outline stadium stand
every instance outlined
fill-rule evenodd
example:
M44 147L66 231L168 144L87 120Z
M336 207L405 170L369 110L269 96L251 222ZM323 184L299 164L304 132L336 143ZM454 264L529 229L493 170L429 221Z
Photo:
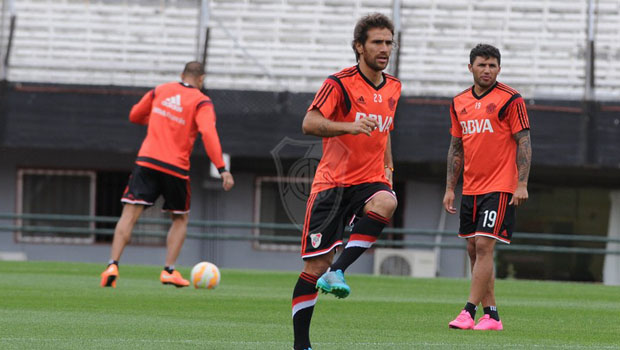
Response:
M603 99L613 99L617 100L620 96L620 88L617 83L620 79L620 3L616 1L603 0L598 2L598 10L595 30L596 48L596 61L595 76L597 88L600 92L597 96Z
M206 1L208 13L200 15L200 0L165 2L121 1L15 0L18 23L9 75L9 81L19 81L134 86L147 86L176 78L178 64L193 58L202 58L203 28L210 27L207 62L209 86L223 89L310 92L315 90L327 74L354 63L349 46L353 22L361 15L375 11L393 14L392 0L309 0L214 0ZM586 59L587 1L512 1L459 2L440 0L403 0L401 4L402 29L399 76L404 82L404 93L410 95L445 96L469 83L469 74L463 67L467 62L468 49L479 42L490 42L500 47L505 58L502 78L528 97L566 99L580 99L584 94ZM599 0L595 23L596 55L596 98L610 100L620 96L620 88L614 83L620 76L620 4L611 0Z
M12 81L134 86L148 86L177 78L179 66L195 55L198 18L196 1L176 1L173 5L156 2L63 1L28 0L14 2L18 20L8 78Z
M566 97L579 98L583 92L584 56L576 54L583 51L585 43L586 3L582 2L549 1L545 2L531 1L508 2L504 1L466 2L432 1L404 1L402 10L403 28L401 67L401 78L409 83L408 92L418 94L443 95L445 91L457 91L459 87L466 86L472 77L463 66L468 63L468 51L479 42L495 43L502 51L502 64L505 68L502 72L501 81L508 81L526 96Z
M366 13L378 11L391 13L391 1L385 0L373 1L235 1L211 1L212 36L208 59L208 83L220 86L230 86L234 84L235 88L301 91L313 91L325 79L326 75L354 64L354 55L350 47L353 24L358 17ZM246 54L242 55L239 47L243 47ZM252 58L261 58L256 63Z

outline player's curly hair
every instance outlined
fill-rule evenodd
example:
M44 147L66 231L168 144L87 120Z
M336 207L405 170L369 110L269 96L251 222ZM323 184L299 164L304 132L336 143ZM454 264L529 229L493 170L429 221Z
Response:
M354 29L352 47L356 57L356 61L359 61L359 54L356 49L355 45L358 43L364 45L368 37L368 30L374 28L386 28L390 30L393 36L394 34L394 25L392 21L386 16L380 13L374 13L365 16L359 19Z
M501 65L501 55L499 49L493 46L488 44L484 44L480 43L473 48L470 53L470 64L474 64L473 63L476 57L492 58L496 58L498 62L498 65Z

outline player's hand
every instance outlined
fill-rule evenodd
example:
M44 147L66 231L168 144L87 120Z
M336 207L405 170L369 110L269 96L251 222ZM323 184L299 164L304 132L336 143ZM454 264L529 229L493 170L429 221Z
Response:
M227 171L221 173L222 182L222 186L225 191L229 191L234 185L234 179L231 173Z
M393 173L391 169L387 167L385 167L385 175L390 184L393 185Z
M348 133L354 135L360 134L362 133L368 135L366 136L371 136L372 131L373 131L378 127L378 123L376 119L368 118L361 118L351 124L350 129Z
M455 214L457 209L453 207L455 196L454 192L453 190L449 190L447 189L444 196L443 200L443 204L444 208L447 212L451 214Z
M517 187L513 196L509 204L510 205L518 206L526 202L528 198L527 184L523 183L520 182Z

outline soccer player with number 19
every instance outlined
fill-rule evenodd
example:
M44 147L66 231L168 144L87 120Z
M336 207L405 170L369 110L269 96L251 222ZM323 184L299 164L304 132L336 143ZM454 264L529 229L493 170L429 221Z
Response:
M467 249L471 264L472 277L469 297L464 309L448 326L453 329L502 330L503 326L496 307L494 288L494 268L493 255L496 241L510 244L515 218L515 207L525 202L528 198L527 184L531 161L530 125L524 101L518 92L507 85L496 81L500 68L500 51L491 45L480 44L471 50L469 69L474 79L474 85L453 98L451 106L452 136L447 163L447 181L443 204L448 213L454 214L454 190L463 168L463 194L461 203L459 237L467 239ZM483 305L484 315L476 325L474 319L478 303Z
M394 44L394 27L390 19L381 14L371 14L360 19L355 27L352 46L359 64L343 70L327 78L317 93L304 118L302 127L303 133L323 137L323 155L316 172L307 204L301 250L304 266L293 291L292 310L295 350L310 349L309 329L314 306L318 297L317 289L340 298L347 297L351 291L344 278L344 271L374 243L392 216L397 205L396 197L392 189L393 162L391 153L390 132L393 128L393 119L401 91L400 80L382 72L387 67ZM353 224L351 236L336 262L332 263L335 249L343 244L343 231L348 224Z

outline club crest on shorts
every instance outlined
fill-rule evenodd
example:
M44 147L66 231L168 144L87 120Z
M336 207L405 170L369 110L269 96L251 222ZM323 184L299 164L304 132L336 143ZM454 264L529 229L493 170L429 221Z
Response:
M322 233L312 233L314 234L310 234L311 244L313 248L317 248L320 246L322 237Z

